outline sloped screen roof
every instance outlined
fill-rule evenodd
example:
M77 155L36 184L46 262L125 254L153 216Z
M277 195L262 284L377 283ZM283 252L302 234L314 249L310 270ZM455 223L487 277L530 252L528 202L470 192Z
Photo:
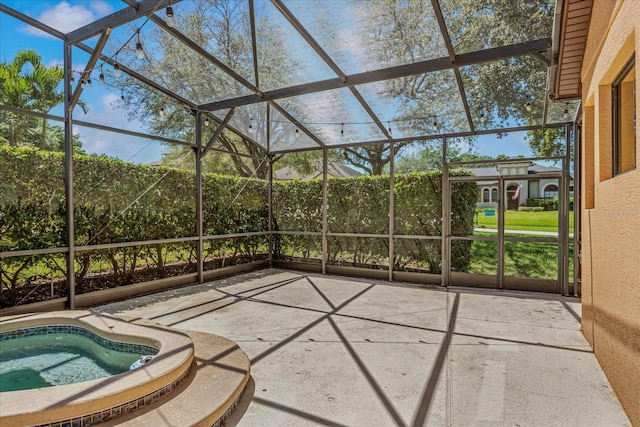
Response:
M136 99L143 105L161 105L167 99L190 110L204 112L219 123L226 119L228 128L267 151L280 152L321 147L332 147L537 128L546 126L550 110L546 90L547 69L549 65L554 2L550 0L515 1L433 0L154 0L122 0L121 9L86 25L63 32L50 29L46 23L30 22L43 30L67 39L75 48L93 54L97 67L103 65L114 86L125 92L136 84L128 78L117 79L111 70L115 64L150 90L145 98ZM10 7L0 4L0 11L27 21L36 19L22 13L19 0ZM134 48L137 40L145 45L145 58L138 59ZM175 26L168 26L165 7L173 7ZM113 30L102 48L99 38L108 27Z

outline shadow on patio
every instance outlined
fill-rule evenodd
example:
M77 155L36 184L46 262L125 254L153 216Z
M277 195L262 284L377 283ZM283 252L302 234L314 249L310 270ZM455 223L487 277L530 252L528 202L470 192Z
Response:
M245 397L245 405L228 424L242 426L328 425L333 426L511 425L567 425L596 426L629 424L590 348L579 331L580 305L579 300L548 295L466 289L447 290L331 276L307 275L272 269L104 306L97 310L146 318L179 328L220 334L233 340L251 357L253 383Z

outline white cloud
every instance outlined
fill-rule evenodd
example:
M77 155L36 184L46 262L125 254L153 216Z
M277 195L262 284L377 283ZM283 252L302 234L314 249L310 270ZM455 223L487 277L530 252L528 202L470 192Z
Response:
M90 10L82 6L71 6L67 1L62 1L52 8L44 10L36 19L45 24L64 33L77 29L96 20L94 13ZM28 34L39 36L52 37L42 31L30 26L22 27L22 31Z
M80 127L80 134L85 152L93 154L102 154L137 163L148 163L160 159L164 145L160 143L150 143L146 139L84 127ZM95 103L89 104L89 111L86 115L82 113L74 113L74 119L104 125L116 128L141 132L145 132L143 123L137 120L129 121L126 111L116 106L121 96L114 93L108 93L101 96Z
M61 59L56 58L56 59L49 60L45 65L49 67L60 66L58 67L63 67L65 62ZM73 63L72 65L72 69L79 72L84 70L85 69L87 64L85 63Z
M114 8L109 4L101 0L93 0L90 2L90 6L93 11L95 11L98 16L105 16L113 12ZM124 3L123 6L125 5Z
M48 67L60 66L61 68L63 65L64 61L60 59L56 58L56 59L49 60L45 65Z
M101 101L101 105L104 109L108 109L116 111L119 111L113 107L113 104L119 100L119 96L114 93L109 93L107 94L102 96L100 100ZM118 110L121 111L123 110Z
M74 117L80 120L122 129L140 132L144 132L145 127L143 123L137 120L129 120L127 113L124 109L120 108L118 104L120 97L117 93L109 92L99 97L96 102L89 102L88 105L89 110L87 114L81 113L75 114Z

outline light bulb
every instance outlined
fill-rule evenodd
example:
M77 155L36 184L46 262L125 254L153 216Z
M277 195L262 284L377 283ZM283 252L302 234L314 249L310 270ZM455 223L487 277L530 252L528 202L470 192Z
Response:
M88 88L92 88L92 82L90 77L87 81L87 86Z
M121 98L120 96L121 101L125 102L123 101L125 101L125 97L123 93L124 92L121 92Z
M392 130L390 126L388 129L388 132L389 136L392 136Z
M113 67L114 72L114 76L116 77L120 77L121 76L121 72L119 64L116 62Z
M564 113L564 119L568 119L569 117L569 113L568 108L565 108Z
M205 118L204 122L204 126L207 127L209 126L209 119L207 118Z
M438 125L437 120L434 120L433 127L434 127L437 132L438 130Z
M341 126L341 136L344 137L344 123L342 123Z
M529 112L531 112L532 108L532 106L530 102L527 102L526 105L526 110Z
M160 116L164 116L165 114L165 108L164 103L159 112Z
M175 23L173 10L171 6L166 7L167 25L170 27L174 27Z
M480 121L483 125L486 121L486 118L484 113L482 113L480 117Z
M139 59L143 59L145 56L142 46L142 44L141 42L137 42L136 45L136 50L137 58Z
M253 134L253 127L252 125L253 119L250 119L250 123L248 128L248 132L251 134Z
M86 85L84 78L82 81L81 79L81 84L80 84L82 89L83 89L87 86Z
M72 71L70 74L70 81L72 84L75 80L75 76Z
M105 78L103 73L101 72L99 76L99 83L100 85L104 85L105 83Z
M295 137L298 138L300 137L300 134L298 129L296 127L295 133Z

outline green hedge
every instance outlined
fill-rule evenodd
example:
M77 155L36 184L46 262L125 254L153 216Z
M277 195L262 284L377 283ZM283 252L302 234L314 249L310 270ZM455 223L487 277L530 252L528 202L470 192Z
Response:
M352 178L329 178L328 183L328 232L335 233L389 234L389 176L362 176ZM394 193L395 211L394 235L441 236L442 176L440 172L424 172L399 175L395 177ZM274 225L276 230L322 232L322 182L318 180L274 182L273 195ZM388 238L368 238L335 236L329 239L328 256L329 263L388 268ZM436 273L441 271L441 244L421 239L396 239L394 267L399 270L415 270ZM472 234L476 195L476 187L472 182L454 185L452 192L452 232L459 235ZM275 237L275 257L284 259L299 258L313 258L313 254L322 254L322 242L320 238L287 235ZM451 261L457 268L464 269L470 264L470 246Z
M195 175L190 171L137 165L110 158L97 156L75 156L74 161L75 233L76 245L97 244L185 237L195 235ZM0 192L2 199L0 206L0 251L57 247L66 245L65 233L60 231L65 225L64 181L64 158L62 154L23 147L0 147L0 162L4 167L0 171ZM236 233L267 230L267 184L261 180L209 174L203 174L203 217L206 234ZM42 232L28 232L33 226L32 222L36 222L47 230L46 236L38 237ZM22 212L20 221L16 216L19 211L30 211L33 221L26 221Z
M195 235L195 174L191 171L137 165L106 157L78 155L74 157L75 235L76 246L187 237ZM24 147L0 146L0 252L62 247L66 246L66 215L63 154ZM113 286L193 271L195 244L189 242L169 245L162 244L78 252L75 272L80 292L92 289L90 270L100 269L110 276ZM267 181L203 173L203 218L205 235L213 235L268 231ZM329 179L328 227L330 232L346 233L389 234L389 176ZM395 177L395 234L439 236L441 228L441 173L414 173ZM273 217L275 230L322 232L322 182L318 180L302 181L294 180L273 182ZM4 258L0 264L0 291L47 280L64 282L65 265L63 254ZM333 237L329 249L329 260L336 263L347 262L383 268L388 266L388 239ZM441 272L440 242L417 239L396 239L395 268L435 272ZM238 262L254 259L267 252L267 240L264 236L206 240L205 255L217 260L215 266L226 265L231 257ZM454 234L472 234L476 185L471 183L454 186L452 226ZM283 258L295 253L307 258L320 258L322 251L322 238L310 236L275 236L274 256ZM452 262L461 269L469 265L469 250L460 252ZM0 296L2 305L15 304L18 298L13 291L11 302ZM136 273L141 269L154 273L143 277ZM188 265L174 272L172 263ZM39 268L46 265L46 274Z
M195 177L194 172L131 164L104 156L74 156L74 222L76 246L187 237L195 235ZM64 154L23 147L0 146L0 252L62 247L66 246L66 211L64 181ZM77 252L75 272L79 293L103 286L87 273L97 269L104 272L101 280L113 286L192 272L195 268L195 245L190 242ZM267 184L261 180L205 174L203 178L203 213L205 234L237 233L268 230L266 206ZM0 305L13 305L21 299L16 287L41 283L46 279L63 288L65 272L64 256L48 255L4 258L0 264ZM223 265L254 260L260 248L266 251L266 238L258 236L205 241L205 256L217 257L230 255ZM185 264L176 271L171 264Z
M518 209L518 211L529 212L541 212L545 210L544 208L539 206L533 207L524 206L520 206Z
M527 199L526 203L526 207L542 207L546 211L557 211L558 209L559 197L554 197L552 198L531 198ZM569 204L569 210L573 212L574 206L574 199L570 197Z

